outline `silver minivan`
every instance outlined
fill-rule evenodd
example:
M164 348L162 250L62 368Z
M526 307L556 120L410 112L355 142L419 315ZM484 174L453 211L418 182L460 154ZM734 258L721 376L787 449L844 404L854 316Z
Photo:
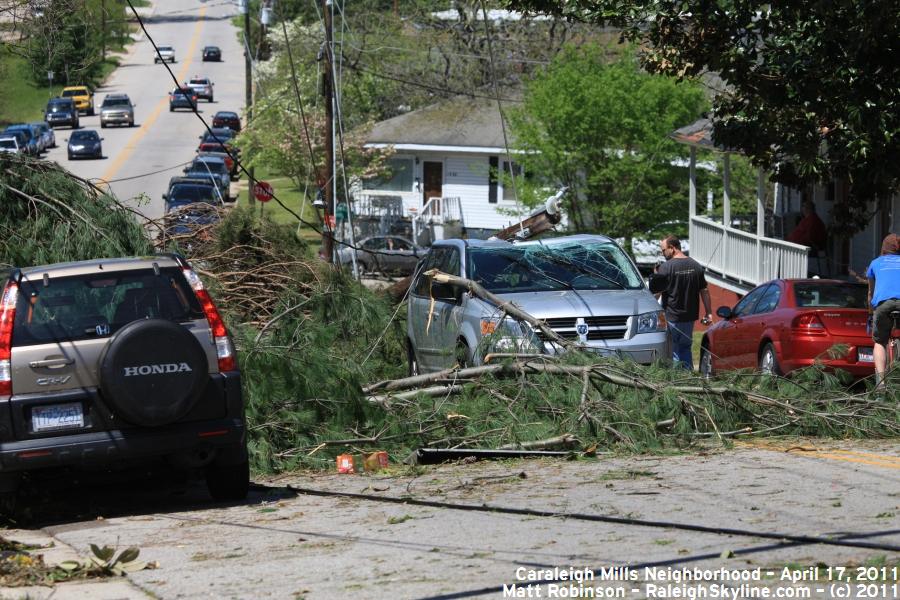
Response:
M671 356L666 320L662 308L648 289L633 262L611 238L598 235L574 235L543 240L514 243L509 242L453 239L437 241L419 265L409 295L407 333L409 369L411 374L437 371L457 365L468 366L482 364L484 357L491 352L555 353L560 349L528 325L504 316L497 307L459 288L431 281L424 273L433 269L474 280L491 292L541 320L562 337L580 343L602 355L617 355L645 364Z

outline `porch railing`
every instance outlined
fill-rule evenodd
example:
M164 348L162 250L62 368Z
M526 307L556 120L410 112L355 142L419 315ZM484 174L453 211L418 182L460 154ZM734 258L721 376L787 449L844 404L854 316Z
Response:
M713 273L744 284L753 286L775 278L804 278L808 276L808 247L782 240L760 236L729 227L701 216L693 216L690 223L690 253L693 258Z

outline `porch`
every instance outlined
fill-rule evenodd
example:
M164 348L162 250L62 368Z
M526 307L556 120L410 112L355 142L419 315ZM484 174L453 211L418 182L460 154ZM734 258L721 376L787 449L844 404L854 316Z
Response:
M732 226L730 152L714 146L711 139L711 127L706 119L677 130L672 136L675 140L690 145L689 176L689 226L690 256L707 269L707 277L740 295L759 284L775 278L808 278L810 247L766 236L765 175L761 169L757 171L756 202L756 231L752 233ZM723 212L721 222L709 215L699 215L697 209L697 148L723 152ZM775 184L775 201L779 200L778 184Z

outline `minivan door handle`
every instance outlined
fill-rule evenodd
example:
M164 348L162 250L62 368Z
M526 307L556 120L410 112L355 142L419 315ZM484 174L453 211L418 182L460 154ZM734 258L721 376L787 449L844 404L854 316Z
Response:
M55 358L53 359L48 359L30 362L29 365L32 368L60 368L65 366L74 364L75 363L74 359L68 358Z

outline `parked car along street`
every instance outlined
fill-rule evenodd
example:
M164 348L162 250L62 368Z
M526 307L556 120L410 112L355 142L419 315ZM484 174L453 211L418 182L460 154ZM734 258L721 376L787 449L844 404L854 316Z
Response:
M580 342L602 355L615 354L645 364L671 356L665 315L654 296L650 293L630 259L612 239L596 235L575 235L518 243L452 239L435 242L420 268L420 273L433 269L474 280L504 300L515 304L536 318L544 320L559 336ZM413 283L408 304L408 348L411 373L437 371L455 365L478 365L488 352L556 353L556 348L529 326L511 318L504 318L497 307L446 284L433 283L421 273Z
M867 288L865 284L823 279L777 279L763 284L753 289L732 308L720 307L716 314L723 319L705 331L701 344L700 371L707 376L719 371L747 368L758 368L765 373L783 374L820 362L830 369L844 369L857 378L869 376L874 372L872 335L866 333L867 309Z
M78 129L80 125L79 115L74 102L71 98L55 98L48 101L45 111L45 121L52 127L67 125L74 129Z
M57 147L54 130L45 122L37 122L35 123L31 123L32 127L36 129L40 134L44 150Z
M100 110L100 124L102 129L112 124L121 125L134 126L134 107L128 95L126 94L110 94L105 97Z
M0 495L14 493L21 474L62 467L107 466L168 458L173 468L202 473L213 499L238 500L247 495L249 477L241 386L233 345L215 305L197 275L183 259L174 255L157 255L153 257L106 259L14 269L2 284L0 343L0 394L10 406L0 428Z
M21 149L27 154L34 156L38 156L41 151L38 144L38 140L33 129L30 125L22 124L17 125L11 125L4 130L3 134L17 137L20 150Z
M68 144L67 151L69 160L76 158L88 157L95 158L102 158L102 139L95 130L84 130L73 131L68 140Z
M6 136L0 133L0 152L5 153L17 154L21 152L19 147L17 138L14 136Z
M385 273L396 273L407 275L412 274L420 258L427 254L427 249L417 246L405 238L394 236L373 236L358 241L357 264L362 273L377 271ZM338 251L338 255L341 265L352 266L352 258L353 248L342 246Z
M95 115L94 94L87 86L69 86L62 89L61 97L66 98L71 98L75 103L76 110L83 112L89 116Z
M223 195L225 201L229 200L231 178L228 166L222 158L211 156L199 155L189 166L184 169L185 176L193 176L196 174L215 177Z
M212 126L216 128L221 128L225 127L229 128L235 132L241 132L241 123L239 115L232 111L219 111L214 116L212 122Z

